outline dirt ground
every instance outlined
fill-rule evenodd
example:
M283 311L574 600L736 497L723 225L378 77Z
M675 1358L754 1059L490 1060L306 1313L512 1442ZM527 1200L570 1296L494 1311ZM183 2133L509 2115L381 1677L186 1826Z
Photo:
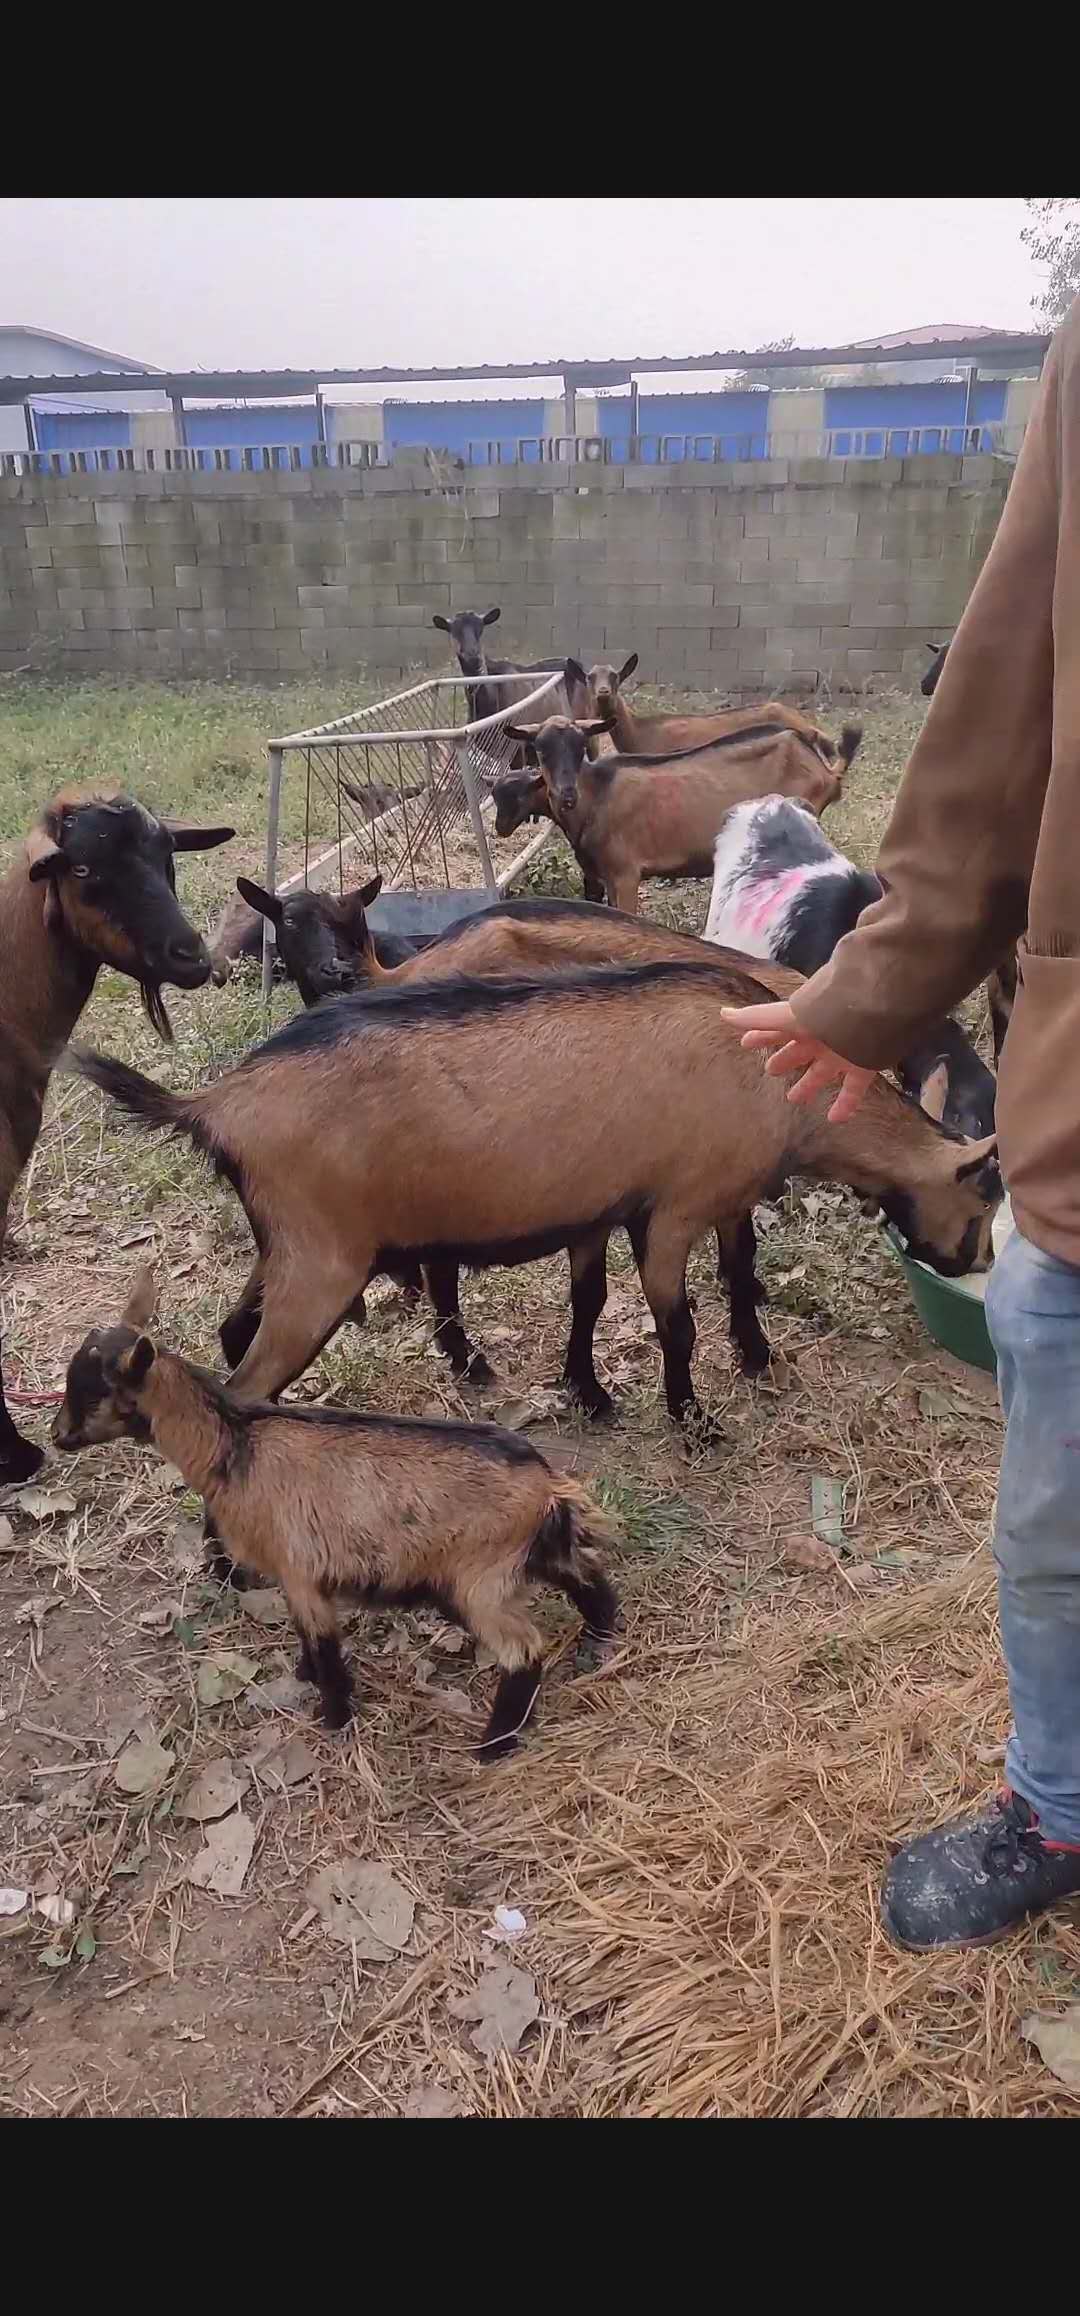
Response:
M891 1846L993 1785L1007 1728L986 1540L1001 1433L992 1381L934 1351L878 1229L843 1193L817 1189L762 1211L761 1262L777 1359L767 1382L749 1386L734 1371L707 1248L695 1257L698 1389L726 1432L723 1448L689 1459L664 1417L655 1337L626 1253L617 1255L597 1356L618 1397L618 1427L592 1432L555 1390L567 1309L564 1259L466 1281L466 1320L500 1372L494 1391L460 1393L430 1349L424 1318L379 1286L364 1330L344 1328L297 1392L402 1413L499 1414L593 1484L621 1533L613 1568L626 1619L617 1655L600 1673L579 1669L574 1621L554 1599L541 1607L550 1646L540 1713L516 1758L482 1770L472 1756L493 1676L434 1614L352 1619L360 1715L341 1739L322 1734L298 1685L277 1594L224 1595L202 1577L198 1505L167 1466L134 1443L49 1461L36 1487L0 1501L0 1883L29 1901L0 1917L0 2112L11 2115L636 2116L1066 2115L1080 2108L1021 2032L1028 2014L1080 1999L1080 1911L1065 1909L998 1950L938 1959L899 1956L880 1938L874 1893ZM84 1330L116 1316L138 1264L155 1264L163 1339L206 1361L248 1263L247 1225L228 1191L208 1184L187 1150L136 1141L80 1082L56 1080L46 1132L15 1196L3 1276L4 1371L13 1393L53 1393ZM0 833L12 840L60 777L118 776L152 805L238 821L235 845L180 865L181 894L205 923L240 869L260 873L264 738L346 708L350 692L34 685L0 698ZM156 1045L130 984L103 975L81 1034L175 1084L200 1081L264 1032L252 974L172 1004L176 1046ZM866 701L866 739L832 833L867 860L921 714L910 699ZM491 2000L493 1964L521 1973L518 2047L489 2049L469 1999ZM653 912L700 926L708 888L651 888ZM534 889L578 889L558 842L530 872ZM838 1542L813 1534L814 1479L843 1504ZM52 1407L17 1406L19 1421L44 1440ZM285 842L303 837L289 797Z

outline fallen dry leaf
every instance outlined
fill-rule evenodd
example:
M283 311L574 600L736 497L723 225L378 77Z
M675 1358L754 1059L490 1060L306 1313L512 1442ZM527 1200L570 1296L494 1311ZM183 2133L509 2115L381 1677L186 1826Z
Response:
M204 1846L188 1869L188 1880L196 1886L224 1896L239 1895L254 1848L255 1827L241 1809L224 1818L210 1828Z
M449 2007L452 2015L465 2021L477 2021L469 2038L476 2049L485 2054L516 2050L527 2027L539 2014L540 2004L532 1974L501 1961L487 1965L476 1987L469 1993L451 2001Z
M257 1662L232 1650L225 1650L201 1662L196 1679L196 1690L200 1702L208 1706L214 1706L235 1697L255 1679L258 1669Z
M306 1705L310 1706L311 1690L309 1685L301 1682L293 1674L284 1673L250 1687L245 1702L263 1709L280 1709L295 1711Z
M174 1621L182 1612L179 1602L173 1601L140 1612L137 1621L140 1629L152 1634L163 1635L171 1630Z
M20 1509L36 1521L40 1522L60 1514L71 1514L77 1510L76 1498L64 1490L51 1491L32 1485L21 1488L15 1500Z
M329 1935L355 1947L357 1954L364 1959L386 1960L405 1946L412 1929L415 1908L413 1899L382 1864L344 1859L318 1869L309 1880L307 1895Z
M436 2084L414 2086L402 2113L406 2119L451 2119L460 2116L462 2112L460 2104L452 2092ZM490 1329L485 1332L490 1335Z
M13 1917L23 1911L29 1903L29 1891L11 1886L0 1887L0 1917Z
M163 1746L153 1737L130 1741L120 1755L114 1771L114 1782L121 1791L136 1796L154 1791L164 1780L174 1763L173 1750Z
M36 1899L35 1910L47 1921L54 1926L67 1927L75 1920L75 1905L60 1894L50 1893Z
M178 1816L202 1822L209 1822L225 1816L240 1801L250 1782L249 1772L231 1760L222 1758L206 1765L193 1780L176 1806Z
M7 1550L13 1547L14 1533L10 1519L5 1515L0 1515L0 1550Z
M290 1614L283 1592L278 1588L272 1587L263 1590L253 1589L239 1596L243 1612L262 1626L270 1626L287 1622Z
M247 1756L248 1763L263 1778L283 1791L314 1775L319 1765L317 1756L302 1736L295 1736L283 1742L276 1731L266 1731L259 1742Z
M1070 2090L1080 2092L1080 2002L1059 2015L1033 2013L1022 2021L1021 2034L1034 2044L1050 2071Z

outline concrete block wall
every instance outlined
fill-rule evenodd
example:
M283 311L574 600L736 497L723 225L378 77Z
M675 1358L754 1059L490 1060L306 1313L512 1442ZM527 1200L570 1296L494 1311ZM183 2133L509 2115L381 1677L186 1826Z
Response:
M725 466L516 467L455 492L432 491L427 473L408 469L241 473L137 473L0 480L0 670L45 656L50 669L270 677L323 668L366 668L389 679L418 666L445 667L446 640L431 627L432 613L502 604L497 646L530 659L573 650L586 661L639 651L641 679L738 694L804 683L820 671L836 683L921 675L927 641L954 628L997 526L1008 473L995 459L938 456L885 461L775 460Z

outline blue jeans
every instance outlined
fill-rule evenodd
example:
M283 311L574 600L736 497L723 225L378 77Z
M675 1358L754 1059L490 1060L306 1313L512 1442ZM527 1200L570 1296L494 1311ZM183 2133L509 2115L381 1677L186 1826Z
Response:
M1080 1845L1080 1268L1050 1256L1014 1231L993 1269L986 1297L986 1315L998 1362L999 1387L1007 1425L998 1496L994 1542L1002 1634L1014 1724L1006 1755L1006 1781L1037 1811L1045 1838Z

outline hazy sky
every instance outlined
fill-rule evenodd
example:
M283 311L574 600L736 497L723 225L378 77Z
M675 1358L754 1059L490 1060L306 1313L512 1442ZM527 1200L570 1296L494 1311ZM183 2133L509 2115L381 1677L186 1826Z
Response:
M434 363L709 351L793 334L798 342L827 344L939 321L1029 327L1037 277L1019 238L1026 211L1021 197L618 199L274 199L6 199L0 202L0 320L46 327L158 365L240 367Z

